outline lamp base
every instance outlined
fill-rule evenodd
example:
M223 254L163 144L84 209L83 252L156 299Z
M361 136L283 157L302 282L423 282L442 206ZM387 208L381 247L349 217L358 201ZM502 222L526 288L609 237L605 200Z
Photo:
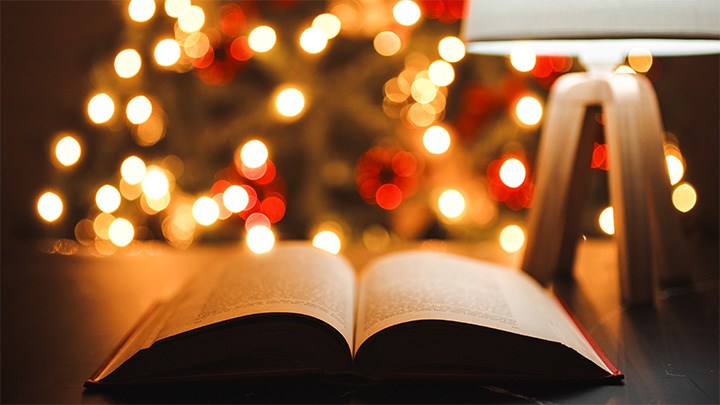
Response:
M682 267L684 254L678 217L672 206L669 179L663 151L663 133L657 98L649 80L641 75L590 72L567 74L557 80L550 92L546 117L540 141L536 179L536 192L529 219L527 243L522 269L542 283L547 283L556 275L571 276L576 242L579 236L579 216L584 196L582 192L590 174L590 161L594 138L581 130L588 106L600 105L605 115L605 135L609 153L609 191L614 213L622 298L628 304L652 303L656 289L688 282Z

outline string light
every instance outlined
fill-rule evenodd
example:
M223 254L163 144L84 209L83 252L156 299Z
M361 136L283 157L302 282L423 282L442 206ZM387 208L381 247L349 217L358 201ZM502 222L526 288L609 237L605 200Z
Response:
M622 74L636 74L635 70L634 70L630 67L626 65L622 65L617 68L616 67L615 73Z
M131 222L123 218L115 218L109 226L108 231L108 237L111 243L118 247L125 247L134 239L135 231Z
M411 90L411 94L413 98L418 102L424 104L430 103L437 95L438 90L435 84L429 79L423 78L419 78L412 83Z
M609 235L613 235L615 232L614 215L614 211L612 207L607 207L602 210L598 218L598 223L600 227L603 232Z
M502 229L499 238L500 245L503 250L508 253L514 253L520 250L523 246L525 242L525 232L520 226L516 225L508 225Z
M63 201L56 193L49 191L40 196L37 202L37 212L42 219L48 222L54 222L62 216L63 208Z
M540 120L542 118L543 110L541 103L536 98L529 96L525 96L520 99L516 105L515 111L517 117L520 122L528 126L535 126Z
M142 181L142 188L143 192L149 199L158 200L169 193L169 180L164 170L156 166L150 166L147 171Z
M273 249L275 242L275 236L272 230L268 226L262 225L255 225L248 230L246 237L246 244L253 253L260 254L269 252Z
M296 117L302 113L305 105L305 98L303 93L298 89L291 86L280 91L275 98L275 105L276 109L281 116L289 118Z
M216 202L211 197L204 196L197 199L193 205L192 210L193 217L198 224L205 226L211 225L218 220L220 213L220 209Z
M428 68L428 75L433 84L437 86L447 86L453 82L455 77L454 69L451 64L443 60L437 60L432 62Z
M671 185L675 185L683 178L684 174L684 166L682 160L678 156L667 154L665 157L669 176Z
M130 78L138 74L142 65L141 55L134 49L124 49L117 54L114 61L114 68L118 76L122 78Z
M230 212L235 213L241 212L247 208L249 203L250 199L248 192L243 187L236 185L232 185L227 188L223 193L223 204Z
M423 144L427 151L433 154L437 155L445 153L449 149L451 142L450 136L447 130L441 126L432 126L426 129L423 136Z
M154 0L131 0L128 6L128 12L131 19L136 22L145 22L151 19L154 14L156 9L156 5Z
M191 0L165 0L164 8L167 15L173 18L177 18L189 9L191 5Z
M122 179L126 182L131 185L135 185L140 183L145 176L147 169L145 162L137 156L131 156L126 158L121 165L121 175Z
M181 55L181 49L176 40L168 38L158 42L154 49L154 59L158 65L166 67L174 65L179 59Z
M269 156L269 152L266 145L262 141L254 139L249 141L243 145L240 152L241 163L249 168L259 168L265 164Z
M131 99L128 103L126 109L126 115L129 121L133 124L141 124L147 121L150 117L152 113L152 104L148 98L142 95L140 95Z
M312 241L312 245L317 248L328 252L333 254L337 254L341 251L342 243L340 238L335 232L328 230L324 230L319 232L313 237Z
M679 211L684 213L688 212L693 209L697 201L697 194L693 186L688 183L680 183L675 189L672 194L672 201L675 208Z
M328 13L324 13L317 16L312 22L312 26L323 31L327 39L331 39L337 36L341 29L341 22L339 18L333 14Z
M523 163L519 160L515 158L509 158L503 162L499 170L499 176L501 181L507 186L511 188L515 188L519 187L524 183L526 176L526 169Z
M104 93L99 93L91 98L88 104L87 109L88 115L92 122L99 124L105 123L111 119L114 114L115 107L114 102L108 94Z
M325 33L321 29L313 27L309 27L303 31L299 39L300 47L306 52L310 54L317 54L323 51L326 47L328 42L328 38Z
M55 157L62 166L68 167L77 163L81 155L81 146L77 139L71 135L66 135L59 140L55 145L54 152Z
M438 208L442 215L449 219L455 219L460 217L465 212L465 197L457 190L453 189L449 189L442 192L437 200Z
M187 33L191 33L199 31L203 26L205 22L205 14L202 8L198 6L194 5L187 8L178 18L177 22L178 26L183 32Z
M120 193L116 188L111 185L106 184L99 188L96 194L95 199L97 207L103 212L112 213L116 211L119 207L121 203L121 197Z
M524 72L528 72L532 70L535 66L536 62L536 57L535 53L531 50L527 48L523 47L519 47L512 50L510 56L510 61L512 65L517 71Z
M644 48L634 48L629 51L627 59L630 67L637 72L648 72L652 66L653 61L653 57L650 51Z
M452 36L448 36L440 40L438 44L438 52L442 59L448 62L453 63L457 62L463 59L466 53L465 45L463 41L457 37Z
M391 56L396 54L401 49L402 43L398 35L391 31L383 31L376 35L373 41L373 46L377 53L383 56Z
M254 52L263 53L270 51L275 45L277 38L275 30L268 26L258 26L251 31L248 37L248 45Z
M409 26L413 25L418 22L421 16L421 11L418 5L414 1L410 0L400 0L394 5L393 10L393 16L396 21L400 24L404 26Z

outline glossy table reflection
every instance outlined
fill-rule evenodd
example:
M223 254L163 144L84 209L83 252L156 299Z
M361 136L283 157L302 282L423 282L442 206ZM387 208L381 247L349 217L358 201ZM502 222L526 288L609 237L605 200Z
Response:
M529 402L718 403L718 243L694 244L692 248L693 288L667 291L656 308L626 308L620 305L615 248L611 241L590 241L578 249L576 281L556 281L555 290L610 358L627 375L623 384L599 386L514 384L498 386L464 382L394 382L352 390L311 381L283 381L167 387L110 393L86 392L81 385L157 296L171 293L189 276L236 246L202 247L181 251L158 247L102 258L83 254L67 255L42 253L37 244L3 244L2 260L2 403L229 402L407 402L485 402L520 403ZM491 244L471 245L426 242L408 246L446 250L518 267L519 254L507 255ZM346 254L358 269L372 257L359 249L350 249Z

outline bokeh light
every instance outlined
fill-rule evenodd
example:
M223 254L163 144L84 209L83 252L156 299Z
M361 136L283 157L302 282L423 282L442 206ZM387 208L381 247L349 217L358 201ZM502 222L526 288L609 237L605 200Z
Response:
M134 49L124 49L117 54L114 61L114 67L118 76L122 78L130 78L138 74L142 65L141 55Z
M437 86L447 86L453 82L455 78L455 74L454 69L451 64L443 60L437 60L432 62L428 68L428 75L430 80Z
M205 22L205 14L202 8L196 5L192 5L185 10L178 18L177 22L179 29L187 33L198 32L203 26Z
M445 153L449 148L451 144L451 137L447 130L441 126L435 125L426 129L423 136L423 144L427 151L437 155Z
M136 125L141 124L145 122L149 119L152 114L152 104L146 96L140 95L131 99L128 103L126 107L126 115L128 119L131 123Z
M543 112L543 108L539 100L531 96L525 96L520 99L516 105L515 112L517 117L520 122L526 125L531 126L538 124L538 123L542 117Z
M164 8L167 15L173 18L177 18L189 9L191 5L191 0L165 0Z
M309 27L302 32L299 41L301 48L306 52L310 54L317 54L323 51L326 47L328 42L328 38L325 33L321 29L313 27Z
M275 107L280 115L290 118L295 117L302 113L305 106L305 98L303 93L298 88L290 87L282 90L278 93L275 99Z
M507 186L511 188L518 188L523 184L526 178L526 169L523 163L519 160L515 158L507 158L502 164L499 170L499 176L501 181Z
M324 230L319 232L313 237L312 241L312 245L317 248L328 252L334 254L338 254L342 247L342 243L340 237L334 232L330 230Z
M54 148L54 156L61 165L67 167L71 166L78 162L82 151L81 146L77 139L71 135L66 135L58 140Z
M503 250L508 253L514 253L520 250L523 246L525 242L525 233L523 229L519 226L514 224L506 226L501 230L499 238L500 245Z
M375 196L376 203L382 208L388 210L392 210L396 208L401 204L403 197L402 191L397 185L390 183L381 185L376 191Z
M37 212L42 219L48 222L54 222L62 215L63 209L63 202L59 195L53 192L49 191L40 196L37 202Z
M626 65L621 65L615 69L615 73L622 74L636 74L635 70L634 70L630 67Z
M157 43L154 49L154 59L158 65L166 67L174 65L179 59L181 55L181 49L176 40L170 38L166 38Z
M675 208L679 211L684 213L688 212L693 209L697 202L697 194L693 186L686 182L678 185L675 189L672 194L672 201Z
M258 168L264 165L268 159L269 153L267 146L260 140L255 139L247 142L243 145L240 152L241 163L249 168Z
M373 41L373 46L377 53L383 56L391 56L396 54L401 49L402 43L398 35L391 31L383 31L376 35Z
M684 166L682 160L678 156L667 154L665 157L669 176L671 185L675 185L683 179L684 173Z
M653 57L650 51L646 49L642 48L634 48L629 51L627 59L629 66L637 72L641 72L644 73L649 71L652 66L653 61Z
M135 231L131 222L123 218L117 218L113 220L108 229L108 237L111 243L119 247L124 247L131 243L135 235Z
M151 166L147 168L147 172L142 181L142 186L143 192L149 199L156 200L160 199L169 193L169 180L164 170L156 166Z
M613 207L607 207L602 210L598 218L598 223L601 230L605 233L612 236L615 232L614 213Z
M442 192L439 197L437 202L438 208L442 215L449 219L455 219L460 217L465 211L465 207L466 205L464 195L457 190L453 189L449 189Z
M523 47L519 47L512 50L510 56L510 61L512 65L517 71L524 72L528 72L532 70L535 66L536 62L536 57L535 53L531 50L527 48Z
M115 108L114 102L108 94L104 93L100 93L93 96L88 103L87 110L88 115L92 122L99 124L105 123L111 119L114 114Z
M230 185L223 193L223 204L230 212L235 213L239 213L247 208L250 201L250 197L246 189L240 186L236 185Z
M267 253L273 249L275 242L275 236L272 230L268 227L264 225L255 225L248 230L246 237L246 244L253 253L260 254Z
M109 228L111 224L115 218L113 215L107 213L101 212L94 218L93 223L93 229L96 235L100 238L105 240L109 239Z
M128 6L128 13L131 19L136 22L144 22L150 20L154 14L156 10L156 5L154 0L131 0Z
M331 39L337 36L341 29L341 22L339 18L333 14L328 13L324 13L319 15L314 19L312 23L312 27L319 29L323 31L327 39Z
M400 24L404 26L409 26L413 25L418 22L421 16L421 12L420 8L417 3L411 0L399 0L393 7L393 16L396 21Z
M264 53L270 51L275 45L277 38L275 30L268 26L258 26L251 31L248 37L248 46L254 51L258 53Z
M411 90L411 95L418 103L427 104L433 101L437 95L438 91L437 87L430 79L424 78L419 78L412 83Z
M121 165L121 175L122 179L126 182L131 185L139 184L145 176L147 169L145 162L140 158L136 156L131 156L126 158Z
M117 188L109 184L105 184L97 190L95 197L95 201L97 206L102 212L111 213L115 212L119 207L121 203L121 197L120 193Z
M211 225L218 220L220 213L219 207L215 200L209 197L204 196L197 199L193 205L192 210L193 217L198 224L205 226Z
M438 52L442 59L448 62L452 63L457 62L464 58L466 51L465 45L463 41L457 37L453 36L449 36L440 40L438 44Z

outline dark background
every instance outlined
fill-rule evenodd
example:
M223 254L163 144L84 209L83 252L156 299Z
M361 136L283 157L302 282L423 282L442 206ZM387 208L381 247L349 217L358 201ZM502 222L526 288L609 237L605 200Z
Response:
M117 2L83 1L1 1L0 6L1 26L2 152L2 193L1 220L3 245L19 240L53 235L56 229L42 222L35 213L36 200L43 188L51 185L57 174L49 160L49 146L51 137L62 129L80 128L86 124L83 110L87 96L92 89L88 73L104 44L113 44L124 26ZM666 129L677 134L682 152L687 162L685 179L694 185L699 195L698 205L689 213L682 215L687 237L716 240L718 233L718 166L720 126L718 97L720 93L718 56L714 55L661 59L658 79L655 83Z

